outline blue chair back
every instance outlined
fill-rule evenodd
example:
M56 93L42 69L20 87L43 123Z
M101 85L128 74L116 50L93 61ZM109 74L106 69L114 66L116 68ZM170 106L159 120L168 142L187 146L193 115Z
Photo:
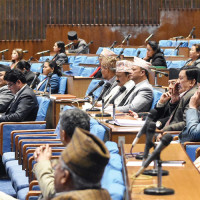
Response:
M33 72L38 72L42 73L42 67L43 63L32 63L31 66L30 70Z
M178 52L178 50L170 49L165 49L164 51L164 55L167 56L177 56Z
M42 56L39 58L39 62L45 62L47 60L52 60L53 58L53 56Z
M200 40L190 40L188 46L190 48L195 44L199 44L200 42Z
M59 87L58 94L65 94L66 93L67 83L67 77L63 76L61 76L59 82Z
M135 56L136 49L134 48L125 48L123 54L125 56Z
M171 68L181 68L185 65L186 61L182 61L184 60L180 61L171 61L170 66L169 64L168 69Z
M199 146L200 148L200 145L188 145L190 144L186 145L186 151L188 155L192 161L193 163L195 161L196 157L196 150Z
M36 121L44 121L46 117L47 112L50 101L50 99L46 97L38 96L37 97L38 102L39 106L39 107L36 119Z
M159 42L159 46L162 47L171 47L172 45L172 41L170 40L160 40Z
M73 66L71 69L72 75L75 76L81 76L82 72L83 72L84 68L85 67L81 66L76 65L78 66ZM66 74L65 71L64 74Z
M98 85L101 80L93 79L90 83L86 92L86 97L92 89ZM97 99L99 96L103 88L103 86L99 87L93 94L94 94L94 98Z
M4 65L9 66L13 63L12 62L2 61L0 61L0 64Z
M111 50L117 55L121 54L119 53L124 49L122 48L115 48Z
M159 100L162 94L163 93L159 91L154 88L153 89L153 100L152 104L151 109L153 109Z
M176 47L177 46L181 43L183 44L179 47L188 47L188 41L186 40L177 40L179 41L173 40L172 43L172 47Z
M144 58L146 55L147 49L145 48L138 48L136 51L134 56L136 56L138 52L139 50L140 52L139 58Z
M72 62L73 66L79 65L79 63L85 63L85 61L87 58L87 56L76 56L73 63Z
M104 50L102 49L106 47L99 47L96 53L97 55L102 54L100 53Z
M91 67L84 67L84 68L81 74L82 77L89 77L96 69L97 68Z
M99 64L99 61L98 56L88 56L84 62L84 64Z

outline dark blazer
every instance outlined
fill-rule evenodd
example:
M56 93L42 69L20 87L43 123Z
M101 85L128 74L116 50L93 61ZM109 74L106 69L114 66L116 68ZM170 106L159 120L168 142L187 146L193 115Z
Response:
M27 85L29 85L29 87L34 79L35 75L35 73L31 71L27 71L23 74L25 75ZM37 80L33 86L34 89L36 86L40 81L37 77Z
M152 57L146 61L150 62L153 66L163 66L167 67L167 64L165 59L163 53L157 53L152 56L154 57Z
M53 94L57 94L59 89L59 82L60 78L57 74L53 74L50 80L51 88L51 93ZM40 91L44 91L45 87L47 83L47 77L46 77L44 82L42 83L38 89ZM47 92L49 92L49 86L47 89Z
M71 48L67 51L70 53L75 53L88 54L89 52L89 47L85 45L87 45L88 44L84 41L86 40L80 39L78 39L78 43L75 45L71 45Z
M27 85L19 92L15 100L14 98L13 100L7 109L5 114L1 116L0 117L0 122L12 122L31 121L35 121L37 115L38 107L38 102L36 97L32 89Z
M186 124L186 111L187 111L189 107L189 103L190 99L197 90L198 88L198 86L194 86L194 87L185 93L178 103L174 104L170 104L169 111L171 113L170 118L170 122L168 126L165 126L163 130L166 131L182 131Z
M58 53L60 54L56 54L53 58L52 60L56 62L57 65L60 65L61 63L65 64L63 63L68 63L68 58L66 54L64 53Z
M12 100L13 100L14 96L10 90L9 90L7 85L0 87L0 113L2 113L6 112L7 109Z

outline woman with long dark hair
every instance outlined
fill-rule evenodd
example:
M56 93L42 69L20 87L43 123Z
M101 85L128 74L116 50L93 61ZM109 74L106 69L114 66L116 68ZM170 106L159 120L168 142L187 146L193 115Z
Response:
M151 66L162 66L167 67L166 61L164 57L164 55L159 46L157 42L153 41L148 41L147 46L147 53L145 58L142 58L153 65Z
M60 76L62 76L61 68L57 65L55 61L45 61L44 64L43 70L43 74L46 75L46 78L42 81L40 83L37 87L37 90L42 91L44 91L46 84L47 84L48 76L52 78L50 78L51 92L53 94L57 94L59 89L59 84ZM48 87L46 92L49 92L49 87Z
M65 52L65 45L63 41L58 41L54 44L53 49L56 54L53 58L52 60L56 62L57 65L61 65L65 63L68 63L68 58Z
M12 63L10 67L11 67L11 69L17 68L16 67L17 63L23 59L23 50L19 48L14 48L16 49L13 49L11 56Z

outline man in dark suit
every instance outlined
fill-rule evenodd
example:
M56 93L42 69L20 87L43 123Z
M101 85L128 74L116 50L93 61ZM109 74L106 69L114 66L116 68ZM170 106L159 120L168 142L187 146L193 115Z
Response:
M0 122L14 122L29 121L33 121L36 119L38 108L38 104L37 99L34 93L30 87L26 84L26 80L24 74L20 71L16 69L14 69L7 72L6 73L4 78L7 82L8 87L15 96L13 100L9 106L4 114L0 116Z
M163 131L182 131L186 124L186 111L187 111L189 107L189 103L190 99L197 90L198 89L197 82L198 73L198 69L193 67L194 68L182 68L179 74L179 77L176 83L172 92L171 96L168 96L169 99L171 99L169 104L169 108L170 116L163 129ZM158 142L159 141L163 134L159 134L157 138Z
M14 96L12 93L8 88L6 81L5 82L4 78L6 71L10 71L11 70L10 67L3 65L0 64L0 113L4 113L11 102L13 100Z

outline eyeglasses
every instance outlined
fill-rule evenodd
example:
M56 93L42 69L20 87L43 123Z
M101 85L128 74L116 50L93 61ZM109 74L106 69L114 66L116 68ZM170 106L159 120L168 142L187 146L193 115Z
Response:
M7 84L9 88L13 86L15 83L10 83L12 84Z

